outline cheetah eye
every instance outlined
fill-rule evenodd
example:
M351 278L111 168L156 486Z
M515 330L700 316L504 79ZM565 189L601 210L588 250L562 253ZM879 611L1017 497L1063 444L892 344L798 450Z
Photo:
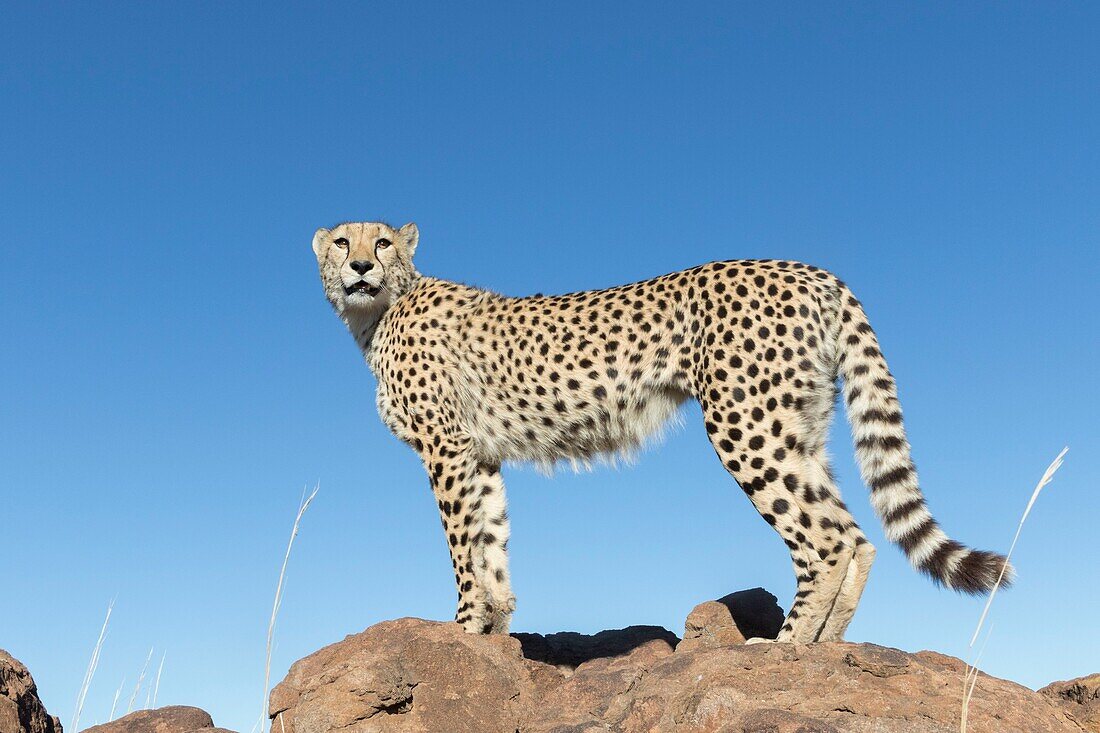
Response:
M376 242L376 246L383 249L390 246L393 243L389 239L381 238Z
M338 238L333 241L335 245L341 248L347 248L349 244L348 240L345 238Z

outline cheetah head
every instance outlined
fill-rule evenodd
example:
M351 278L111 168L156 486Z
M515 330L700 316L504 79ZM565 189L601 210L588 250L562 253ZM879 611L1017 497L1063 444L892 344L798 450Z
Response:
M383 310L410 287L417 275L412 260L418 241L418 227L411 222L397 230L381 222L342 223L332 229L318 229L313 238L313 249L318 261L321 279L327 297L339 315L346 315Z

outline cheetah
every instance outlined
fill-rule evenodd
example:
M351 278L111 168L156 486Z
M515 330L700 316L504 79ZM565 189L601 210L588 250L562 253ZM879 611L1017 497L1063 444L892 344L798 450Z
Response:
M789 549L798 589L775 642L841 641L863 591L876 552L842 501L826 456L826 437L841 380L860 470L888 538L902 548L912 565L938 584L967 593L986 593L1013 578L1004 556L970 549L948 538L926 507L905 435L895 384L863 308L843 282L825 270L792 261L738 260L711 263L624 286L554 296L512 297L420 274L412 263L420 235L414 223L399 228L371 221L318 229L312 243L327 298L356 341L377 380L377 410L388 429L417 452L426 469L448 543L458 592L456 620L469 633L507 633L514 606L506 550L510 533L501 468L504 462L583 462L636 449L689 399L701 407L707 436L724 467Z

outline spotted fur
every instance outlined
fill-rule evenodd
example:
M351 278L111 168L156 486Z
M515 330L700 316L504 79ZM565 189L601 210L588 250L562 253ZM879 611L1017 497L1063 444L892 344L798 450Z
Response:
M313 240L326 295L357 341L378 381L377 406L384 423L420 455L430 478L451 553L459 597L456 620L471 632L506 632L514 606L506 550L509 526L500 467L505 461L583 461L633 450L690 399L701 405L707 434L723 465L790 550L798 589L779 636L779 641L841 640L863 590L875 552L843 503L828 464L824 446L841 377L860 468L888 538L901 546L914 566L939 583L967 593L992 590L1006 559L996 554L971 550L949 539L931 517L920 490L903 427L896 387L863 309L847 287L829 272L793 261L720 261L629 285L565 295L515 298L419 274L411 262L420 236L414 224L395 229L379 222L320 229Z

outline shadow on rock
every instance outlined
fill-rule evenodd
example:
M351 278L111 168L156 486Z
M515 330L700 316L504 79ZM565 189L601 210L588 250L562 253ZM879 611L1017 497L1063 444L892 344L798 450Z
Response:
M656 640L665 641L671 648L679 644L679 638L673 633L661 627L653 626L631 626L623 629L602 631L592 635L581 634L576 632L560 632L547 635L532 633L515 633L511 636L519 641L525 659L561 668L574 669L580 665L598 658L620 657L649 642Z

